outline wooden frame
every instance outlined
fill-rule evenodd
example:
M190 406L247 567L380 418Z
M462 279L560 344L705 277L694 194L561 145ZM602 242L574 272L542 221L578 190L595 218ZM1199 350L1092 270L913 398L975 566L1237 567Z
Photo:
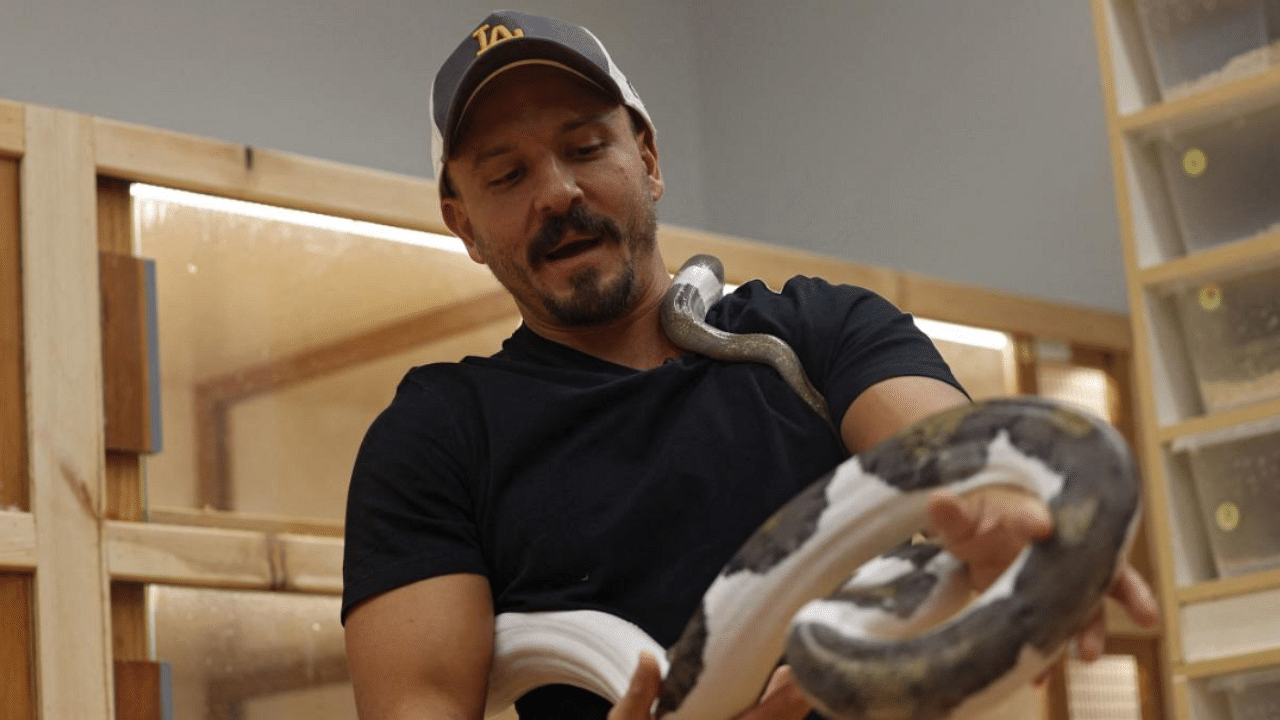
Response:
M19 422L28 428L19 475L31 484L30 512L0 512L0 568L35 573L33 605L38 662L33 671L39 716L104 720L112 715L113 659L122 663L122 682L156 677L147 661L145 583L163 583L215 588L242 588L333 595L341 591L341 528L304 519L259 518L186 510L154 511L152 519L180 524L145 523L139 447L108 451L97 417L102 415L104 386L101 343L98 252L133 254L127 182L135 181L436 232L444 232L432 182L0 100L0 156L20 158L22 167L0 160L0 198L21 180L22 308L10 307L9 320L17 319L24 341L25 364L0 363L4 393L27 397L27 416ZM797 273L871 288L911 313L1029 336L1050 334L1074 346L1124 354L1132 347L1124 317L708 233L663 225L658 232L664 255L673 265L697 251L721 256L732 283L758 277L775 287ZM390 346L372 335L354 338L220 379L205 388L211 424L236 399L385 354ZM419 337L438 337L463 324L512 315L509 299L490 293L413 319ZM0 210L0 253L6 230L16 234L19 221ZM0 295L0 322L5 322L5 298Z

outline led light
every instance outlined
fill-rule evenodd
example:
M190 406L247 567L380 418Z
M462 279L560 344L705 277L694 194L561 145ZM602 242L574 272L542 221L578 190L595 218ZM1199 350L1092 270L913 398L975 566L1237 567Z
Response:
M918 328L932 339L999 350L1005 349L1010 343L1007 334L998 331L926 319L914 318L914 322Z
M152 200L212 211L292 224L402 243L461 254L466 252L462 242L455 237L321 214L195 193L140 183L133 183L130 187L131 197L147 200Z

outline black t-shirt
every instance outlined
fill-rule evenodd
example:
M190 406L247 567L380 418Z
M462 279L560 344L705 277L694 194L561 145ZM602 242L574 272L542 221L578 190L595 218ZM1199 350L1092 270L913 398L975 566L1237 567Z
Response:
M719 569L759 524L788 499L848 456L838 436L767 365L726 363L689 353L645 372L619 366L544 339L522 325L495 356L413 368L403 379L391 404L372 424L358 453L348 497L342 616L363 599L411 582L448 573L478 573L489 577L496 612L583 609L605 610L637 624L665 647L673 643ZM875 382L896 376L921 375L957 384L943 360L910 318L870 291L796 277L776 294L757 281L745 284L709 311L708 322L733 333L766 332L782 337L796 350L810 379L826 399L836 424L855 397ZM523 716L541 715L524 702L518 706Z

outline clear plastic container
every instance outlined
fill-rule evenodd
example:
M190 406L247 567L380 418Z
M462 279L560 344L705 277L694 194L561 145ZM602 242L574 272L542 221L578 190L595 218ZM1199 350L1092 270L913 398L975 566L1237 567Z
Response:
M1187 438L1180 438L1173 443L1173 450L1187 455L1212 553L1220 576L1235 576L1280 566L1280 417L1266 421Z
M1153 138L1165 181L1186 250L1192 252L1280 230L1280 104L1213 124Z
M1275 720L1280 717L1280 668L1269 668L1262 670L1240 673L1214 678L1209 683L1209 689L1214 692L1226 693L1233 720Z
M1173 300L1204 407L1208 411L1213 412L1280 397L1280 268L1273 267L1255 273L1190 285L1173 291Z
M1268 48L1268 12L1273 0L1135 0L1149 55L1162 96L1166 101L1184 97L1220 84L1264 71L1271 65L1272 58Z

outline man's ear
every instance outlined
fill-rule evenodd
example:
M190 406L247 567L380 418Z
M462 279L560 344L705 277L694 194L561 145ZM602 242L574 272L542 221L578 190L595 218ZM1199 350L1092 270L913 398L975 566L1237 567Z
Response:
M662 197L665 188L660 167L656 145L652 131L646 127L639 131L636 136L636 140L649 180L652 196L655 202Z
M442 216L447 227L463 241L469 255L476 263L485 264L484 258L475 242L473 229L464 204L459 197L447 197L441 199L440 204Z

